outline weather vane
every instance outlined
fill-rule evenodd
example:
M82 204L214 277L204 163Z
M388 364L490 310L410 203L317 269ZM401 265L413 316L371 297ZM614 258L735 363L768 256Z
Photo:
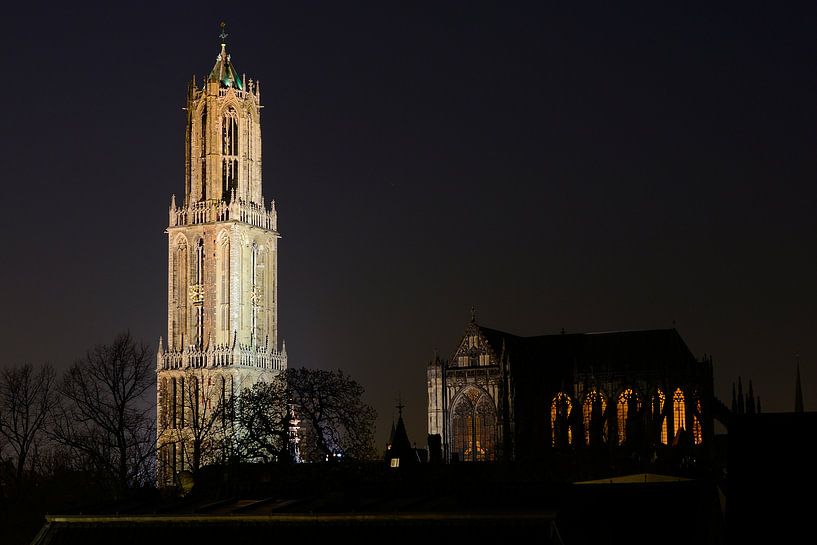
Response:
M398 399L397 401L398 403L396 407L398 410L400 418L401 416L402 418L402 411L405 406L402 400L402 396L399 392L398 394Z
M219 36L221 39L222 43L225 43L228 35L226 32L226 24L223 20L220 24L221 32Z

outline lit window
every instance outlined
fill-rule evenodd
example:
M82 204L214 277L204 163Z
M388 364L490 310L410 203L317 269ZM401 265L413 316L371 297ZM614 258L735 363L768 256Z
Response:
M572 404L568 395L564 393L560 392L553 399L551 405L551 425L552 445L555 447L563 447L572 444L572 431L569 424L569 419L572 409Z
M695 445L701 445L703 441L703 431L701 421L703 414L702 402L699 398L696 402L696 408L695 413L693 416L693 440Z
M400 463L400 459L398 458L392 458L390 462L390 467L393 468L399 468Z
M593 387L586 395L583 406L583 419L585 438L585 442L588 446L597 442L606 442L607 436L607 424L604 417L607 402L603 394Z
M496 413L492 399L486 394L481 392L475 388L469 388L459 398L454 407L452 414L453 451L462 461L489 461L495 459L494 447L496 439Z
M637 414L641 407L640 400L638 396L633 390L628 388L621 393L618 399L617 408L618 444L624 444L627 438L628 427L633 419L637 417Z
M674 423L673 434L675 438L681 429L686 429L686 417L685 398L682 390L679 388L674 392L673 399L673 425Z

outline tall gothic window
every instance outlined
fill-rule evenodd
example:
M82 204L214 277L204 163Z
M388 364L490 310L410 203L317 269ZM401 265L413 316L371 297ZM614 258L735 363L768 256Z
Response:
M683 391L679 388L675 390L673 397L673 436L675 437L681 429L686 429L686 410L685 397Z
M174 346L181 346L184 341L183 336L187 326L186 318L187 314L187 300L188 296L187 275L187 244L185 239L179 240L173 256L172 278L173 302L173 318L171 335L173 340Z
M700 445L703 441L703 429L701 421L703 417L703 409L701 400L698 398L695 404L695 410L693 416L693 428L692 426L693 441L695 445Z
M257 247L256 250L257 257L255 265L256 266L254 295L255 299L255 306L257 314L256 333L256 337L259 343L265 342L266 334L266 287L267 265L267 253L265 247Z
M583 405L583 419L585 438L585 442L587 446L605 444L607 440L608 425L605 418L605 414L607 402L603 394L594 387L587 392Z
M653 422L660 422L660 428L659 437L660 443L665 445L668 444L668 424L666 416L664 413L666 397L662 389L658 387L656 394L653 398L652 409L652 418Z
M169 391L170 397L169 402L170 416L171 420L170 425L173 429L177 428L177 405L178 397L177 383L176 378L171 378L170 389L171 387L170 393Z
M178 386L177 390L178 394L178 402L177 406L178 416L177 424L178 424L177 428L185 428L186 417L185 406L186 408L185 397L185 381L184 377L180 377L178 382Z
M207 109L204 105L200 119L200 143L199 148L200 154L201 176L201 200L206 200L207 196L207 167L206 163L207 153Z
M251 320L250 325L251 329L251 333L256 343L259 342L258 327L258 311L260 300L258 292L259 272L259 247L254 241L251 248L251 255L250 272L251 276L250 289Z
M237 189L238 173L238 146L239 142L238 119L238 115L235 109L229 108L225 113L222 119L222 192L225 197L230 195L231 190Z
M220 342L224 343L229 341L230 300L230 240L226 233L222 233L219 242L219 255L218 259L219 265L219 298L218 296L219 304L218 314L219 322L219 334Z
M569 419L572 409L572 404L568 395L562 392L556 394L551 403L551 425L552 447L566 447L572 444L572 430L569 423Z
M203 239L199 238L196 245L196 250L194 274L195 284L191 296L192 301L194 305L194 310L196 318L195 327L196 327L195 334L196 346L202 347L204 340L204 318L203 311L204 289L204 267L205 255Z
M628 387L619 396L617 402L617 422L618 444L621 445L625 443L635 424L641 407L641 402L638 394Z
M493 401L488 395L474 388L470 388L461 395L452 412L453 452L463 461L490 461L495 459L496 427L496 413Z

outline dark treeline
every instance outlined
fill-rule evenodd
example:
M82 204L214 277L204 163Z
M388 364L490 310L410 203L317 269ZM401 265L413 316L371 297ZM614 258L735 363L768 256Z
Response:
M0 523L5 543L27 543L43 523L43 514L106 511L129 502L176 496L176 489L157 490L157 434L189 451L190 470L194 473L207 465L234 463L283 463L373 459L376 455L374 445L374 410L362 401L363 387L340 371L291 369L235 395L207 395L199 390L185 397L189 418L184 429L171 427L166 411L161 411L157 430L155 353L125 332L108 344L95 346L60 375L49 365L24 364L0 369ZM210 381L191 379L203 369L190 370L188 384L208 385ZM213 399L212 405L195 402L204 398Z

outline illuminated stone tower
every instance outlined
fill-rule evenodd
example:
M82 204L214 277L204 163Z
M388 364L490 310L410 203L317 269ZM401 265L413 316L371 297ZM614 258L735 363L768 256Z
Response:
M226 433L212 417L231 394L274 375L287 367L286 349L278 347L277 278L277 216L273 200L268 208L263 199L259 83L238 75L227 51L226 36L222 23L221 50L208 77L199 88L194 77L189 85L186 108L185 197L180 204L173 195L169 209L168 244L168 323L166 344L160 339L157 361L157 418L160 484L170 483L176 473L212 462L209 449L218 433Z

